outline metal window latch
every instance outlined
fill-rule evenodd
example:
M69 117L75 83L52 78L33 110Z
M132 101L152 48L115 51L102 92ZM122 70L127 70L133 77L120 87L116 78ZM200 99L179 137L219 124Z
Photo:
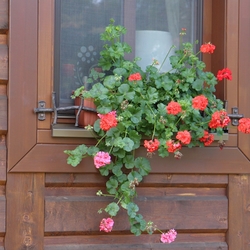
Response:
M83 104L83 99L81 99L81 102L79 106L74 106L60 107L56 107L55 97L56 93L54 92L52 92L52 100L53 108L46 108L46 104L45 101L39 101L38 104L38 108L34 108L34 113L38 113L38 119L39 121L43 121L47 118L46 117L45 113L54 113L54 119L53 124L54 126L57 122L58 115L58 111L74 110L78 110L76 115L76 119L75 126L78 126L78 120L81 110L85 110L93 112L96 112L96 110L92 108L84 107Z
M244 116L243 114L239 114L238 112L238 108L237 107L233 107L232 110L232 114L228 114L228 116L229 116L231 120L231 124L234 126L238 126L239 124L239 119L243 118Z

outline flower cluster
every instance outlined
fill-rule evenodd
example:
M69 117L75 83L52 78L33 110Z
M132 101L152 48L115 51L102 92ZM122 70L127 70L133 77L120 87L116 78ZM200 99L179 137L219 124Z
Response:
M101 35L101 40L106 41L100 58L99 65L105 73L92 72L88 80L89 83L98 80L88 92L82 87L74 93L81 93L81 97L94 99L99 119L98 118L92 128L97 135L97 142L96 146L79 145L75 150L64 150L68 156L67 163L76 167L84 157L93 157L95 166L101 175L109 177L106 183L107 195L98 190L98 195L113 197L114 199L104 210L110 217L101 221L99 230L110 233L114 226L114 222L112 218L116 216L120 209L127 209L132 234L139 235L144 231L151 233L157 229L148 230L148 224L139 213L139 208L135 202L136 188L142 181L144 177L150 173L151 168L148 156L153 157L156 153L161 157L172 155L179 160L182 156L181 149L185 146L190 148L195 147L209 146L214 140L214 132L222 136L224 129L230 124L230 119L221 100L217 99L214 93L216 84L223 79L232 80L231 71L227 68L220 70L216 77L213 73L205 71L205 64L199 59L198 54L203 53L213 54L216 46L210 43L202 44L198 53L193 53L193 45L189 43L182 44L169 59L173 68L168 72L161 73L155 66L158 62L155 58L144 72L137 64L138 57L133 61L129 61L124 58L124 54L132 52L130 46L119 41L121 37L127 30L121 26L114 26L113 21ZM177 235L176 230L172 229L165 233L161 234L161 242L170 243L174 241ZM244 118L240 120L239 131L250 134L250 119ZM145 157L137 157L134 153L143 143L145 150ZM180 34L184 35L186 31L182 30Z

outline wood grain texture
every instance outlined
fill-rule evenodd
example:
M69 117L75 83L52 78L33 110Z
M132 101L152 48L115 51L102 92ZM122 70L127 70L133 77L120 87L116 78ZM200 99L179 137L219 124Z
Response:
M213 189L207 188L152 188L138 188L138 197L136 201L140 207L140 211L146 220L153 220L156 225L162 230L173 228L182 231L189 232L193 230L202 232L211 231L215 232L218 231L224 232L227 230L228 202L224 188ZM46 189L45 206L45 233L54 233L77 232L85 234L94 233L98 232L100 220L104 217L108 215L104 214L98 214L97 212L100 208L104 208L113 200L106 197L100 197L96 196L97 188L54 188ZM129 231L129 224L127 220L127 216L125 211L121 210L115 220L115 225L113 229L113 233L117 233Z
M7 200L7 224L8 226L6 231L5 244L5 249L26 249L43 250L44 218L44 174L24 174L20 173L18 174L8 174L8 178L6 194Z
M35 107L37 107L37 52L38 48L37 35L37 29L38 25L37 20L38 9L37 0L12 0L10 6L10 20L9 43L9 74L8 95L9 101L8 112L8 169L10 169L36 144L36 132L37 118L32 112Z
M0 135L3 135L7 133L7 98L6 96L0 95Z
M96 250L99 249L131 249L135 250L150 249L154 250L161 249L177 249L181 250L185 249L206 250L228 250L227 244L225 242L225 234L214 233L208 234L203 233L197 234L181 233L180 235L179 233L175 242L171 244L163 244L159 242L160 234L147 235L143 235L136 237L132 235L105 235L101 234L97 236L93 235L81 236L50 236L45 237L45 250L58 250L75 249L73 250L92 249Z
M226 187L228 183L228 175L206 175L198 174L194 175L190 174L189 175L181 174L150 174L143 179L142 185L147 186L180 186L185 187L183 186L216 187ZM59 174L47 173L46 176L46 186L52 187L55 186L97 186L104 186L104 182L106 181L107 177L102 177L99 173L83 174Z
M240 249L245 250L250 249L250 237L249 239L250 231L250 226L249 228L250 222L250 175L230 175L229 178L228 196L229 198L229 228L227 237L229 249Z
M250 164L248 160L237 148L232 147L221 150L217 147L208 147L206 148L194 148L190 149L186 148L182 148L183 157L181 160L177 160L173 157L161 158L156 155L150 160L152 168L152 173L184 173L188 174L197 173L219 174L228 173L250 173ZM90 157L84 158L80 165L74 168L66 164L67 156L64 152L65 149L74 149L77 145L38 144L25 155L21 161L17 163L11 171L16 172L36 172L79 173L96 173L97 171L93 164L93 159ZM145 152L145 148L141 148L136 151L136 156L146 156Z
M0 30L7 30L9 25L8 24L8 7L9 1L7 0L0 0Z
M7 45L3 44L0 44L0 79L3 80L7 80L8 78L8 49Z
M250 25L250 15L249 17L250 9L250 1L240 1L240 14L239 19L240 17L239 39L239 79L238 83L240 84L239 93L239 107L240 113L244 114L244 117L250 117L250 111L249 107L250 103L250 97L249 74L250 54L250 45L249 47L250 31L249 27ZM244 154L250 159L250 136L239 132L239 146Z
M7 154L6 145L2 144L0 144L0 184L5 184L6 182L6 166L7 168L6 156ZM0 136L0 141L2 141L4 137L5 138L2 134L2 136Z

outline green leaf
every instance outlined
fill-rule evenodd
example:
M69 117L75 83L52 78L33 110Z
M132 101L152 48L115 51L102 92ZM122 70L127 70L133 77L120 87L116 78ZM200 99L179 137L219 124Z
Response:
M116 216L120 208L119 207L115 202L113 202L109 204L108 205L105 209L106 212L111 216Z
M132 155L128 155L123 159L124 165L125 163L125 168L130 169L134 168L135 164L134 163L134 156Z
M143 181L142 180L142 176L136 171L133 171L129 173L128 178L129 181L133 181L137 180L139 182Z
M126 137L126 138L123 139L123 141L125 144L123 148L125 151L129 152L133 150L134 143L131 139Z
M114 89L116 85L116 80L115 76L111 75L109 76L107 76L104 78L103 85L109 89Z
M123 94L127 94L125 93L129 92L130 86L127 84L122 84L118 89L119 93Z
M113 174L117 176L118 177L122 175L123 173L121 169L122 169L122 163L117 163L113 166L112 170Z
M71 166L75 167L81 162L82 158L84 158L88 151L88 147L85 145L83 144L78 146L73 150L66 150L63 152L67 154L68 155L69 155L67 159L67 164L71 165Z
M202 90L204 83L204 81L200 79L196 79L192 84L193 89L197 90L198 91Z
M104 166L99 168L100 174L103 176L108 176L109 174L109 165L111 164Z
M150 164L148 160L147 159L142 157L139 157L135 159L135 166L138 170L139 173L143 176L144 176L148 175L151 170Z
M111 177L106 183L107 190L109 193L110 194L116 194L117 190L116 189L118 186L118 181L114 178Z
M130 202L127 206L127 212L130 218L135 218L136 214L139 210L139 208L136 204L131 202L131 204Z

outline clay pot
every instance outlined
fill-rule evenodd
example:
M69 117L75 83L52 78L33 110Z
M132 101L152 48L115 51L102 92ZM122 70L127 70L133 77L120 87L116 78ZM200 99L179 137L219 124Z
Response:
M94 122L96 121L98 117L96 112L89 111L83 110L82 109L79 115L78 123L78 127L84 128L84 127L89 125L93 126ZM95 109L96 107L92 98L88 98L83 100L83 106L86 107ZM81 102L81 98L80 97L76 97L75 100L75 104L76 106L80 106ZM77 114L78 109L74 112Z

